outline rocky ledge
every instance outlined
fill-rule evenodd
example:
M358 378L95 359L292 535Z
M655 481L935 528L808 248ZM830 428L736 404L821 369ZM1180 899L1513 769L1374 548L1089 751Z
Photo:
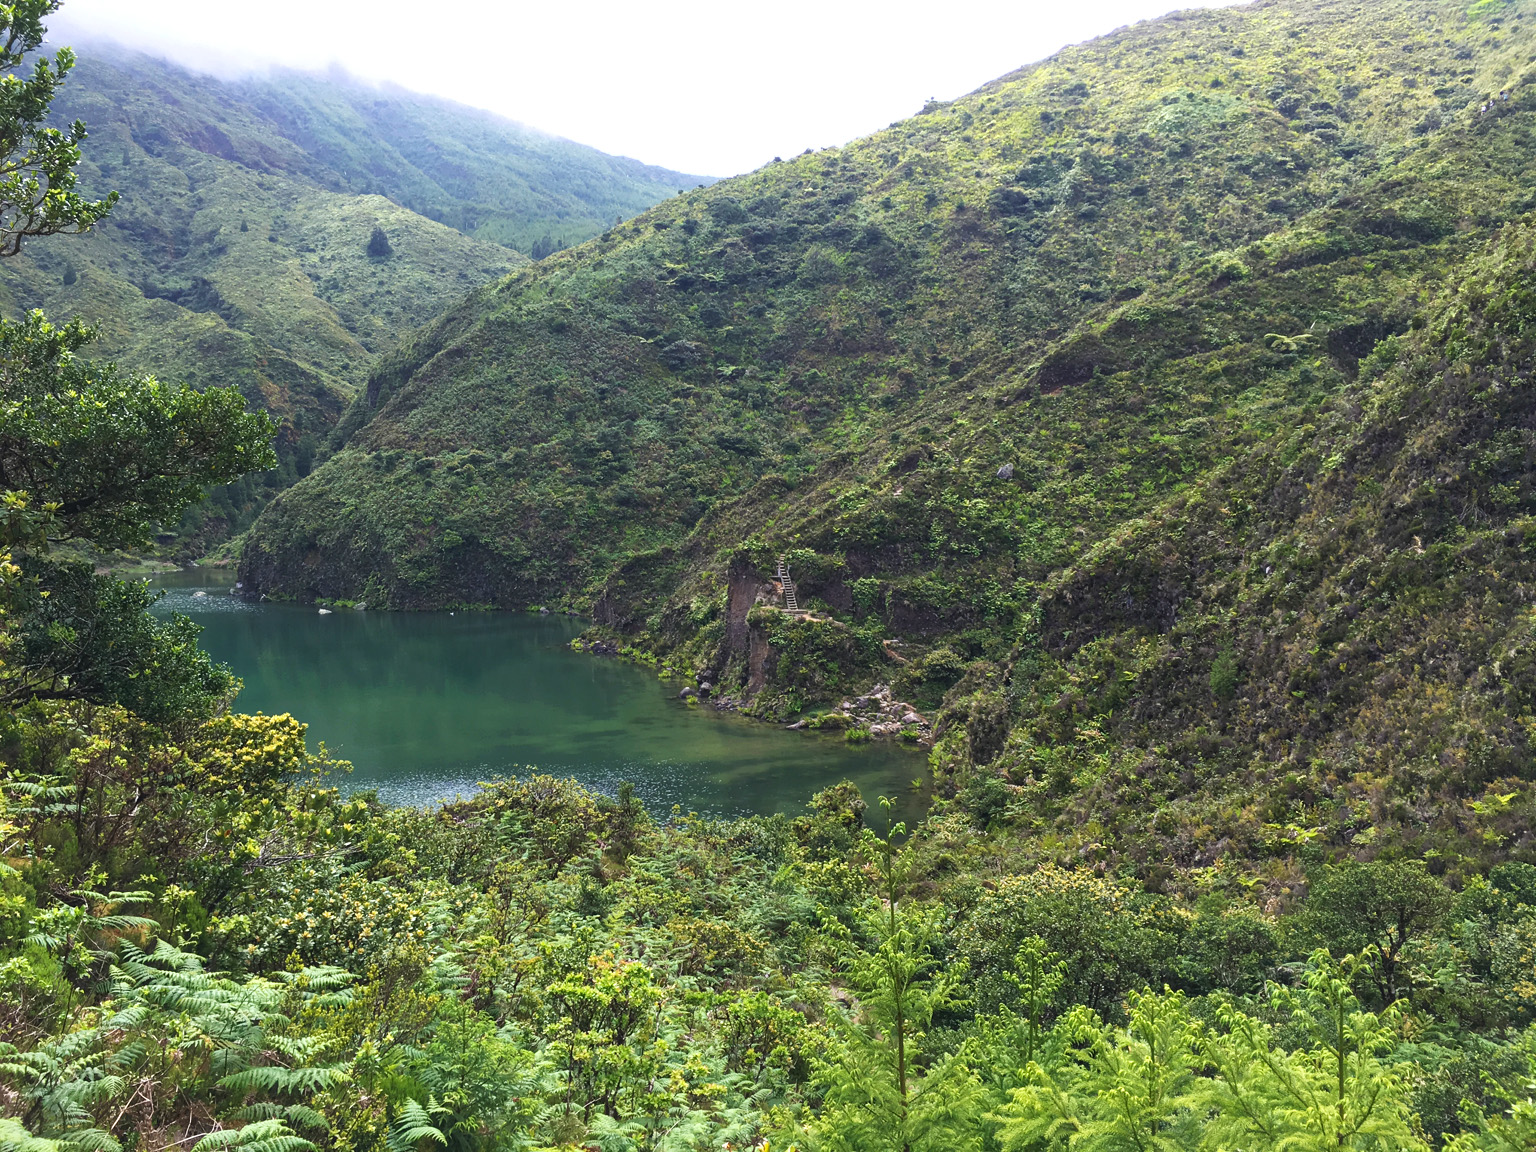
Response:
M874 738L898 737L905 733L914 734L920 739L928 739L932 725L911 704L897 700L887 685L876 685L868 694L842 701L837 710L820 716L801 720L786 727L793 729L864 728Z

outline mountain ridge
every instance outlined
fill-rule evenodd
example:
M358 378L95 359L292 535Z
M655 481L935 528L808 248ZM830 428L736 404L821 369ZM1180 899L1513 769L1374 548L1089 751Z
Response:
M86 48L53 112L59 122L82 119L92 127L80 172L81 186L98 193L121 188L119 208L91 236L36 242L0 271L0 306L13 315L32 308L86 318L101 334L94 354L197 386L230 384L280 420L280 471L218 492L182 525L174 549L191 556L244 525L270 494L308 471L377 355L470 290L527 262L527 257L490 238L476 238L402 204L414 187L420 206L452 219L453 198L430 181L429 168L411 165L361 113L344 115L362 91L294 75L241 87L136 53ZM510 193L490 223L517 221L549 247L603 227L591 214L638 207L677 189L652 180L623 191L623 166L580 146L546 139L533 159L506 150L475 167L458 150L453 162L491 200L501 179ZM350 181L300 142L283 135L260 102L306 110L311 131L350 135L352 153L382 158L369 187ZM462 122L463 110L398 93L384 103L400 120L439 131L447 149L465 132L480 140L491 120ZM368 254L374 228L386 234L386 256ZM548 238L560 212L571 232Z

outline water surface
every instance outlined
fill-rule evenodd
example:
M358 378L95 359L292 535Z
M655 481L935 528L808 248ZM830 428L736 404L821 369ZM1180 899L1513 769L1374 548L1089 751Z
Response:
M209 569L170 574L154 582L167 591L156 612L183 611L203 626L202 646L245 681L237 706L245 712L290 713L308 724L311 747L323 740L331 753L354 764L348 787L376 789L386 801L418 805L472 792L480 781L537 770L575 778L611 794L621 780L631 780L652 810L662 814L673 807L720 815L801 811L813 791L846 778L858 784L871 806L878 795L902 795L909 810L917 803L909 785L926 772L922 755L890 743L850 746L836 736L794 732L678 701L679 686L635 665L575 652L567 646L584 625L573 619L517 613L401 613L337 611L327 615L293 605L247 603L231 595L232 575Z

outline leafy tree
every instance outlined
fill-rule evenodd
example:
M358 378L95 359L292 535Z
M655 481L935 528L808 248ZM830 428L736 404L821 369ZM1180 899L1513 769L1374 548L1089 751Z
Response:
M1435 926L1450 907L1451 896L1447 889L1428 873L1421 861L1379 861L1367 862L1351 861L1323 868L1313 876L1308 899L1300 919L1299 929L1332 952L1354 954L1369 957L1356 970L1371 981L1383 1005L1390 1005L1406 992L1402 969L1404 950L1413 940Z
M245 473L275 466L270 418L246 411L245 400L234 390L175 388L76 356L93 336L79 321L56 327L35 311L19 322L0 322L0 486L13 507L26 509L35 519L7 527L4 544L45 546L48 541L85 540L106 548L142 545L156 522L174 522L210 485L234 480Z
M174 521L212 485L275 466L270 419L246 412L244 399L234 390L172 388L77 356L93 334L78 321L56 327L35 311L19 321L0 321L0 649L0 700L13 703L30 698L74 698L127 704L158 720L207 715L229 694L234 680L195 649L195 628L183 619L161 624L144 616L148 596L77 568L41 560L51 543L71 539L110 549L145 543L154 524ZM25 237L86 231L108 214L116 196L90 203L73 191L85 127L77 122L67 133L43 126L50 103L74 59L68 48L35 62L30 77L20 75L21 64L44 40L43 18L57 10L59 0L24 0L0 11L0 177L0 256L15 255ZM23 565L12 564L11 548L29 553Z
M382 226L374 225L367 247L367 253L370 258L380 260L387 258L393 254L393 248Z
M152 724L203 719L233 695L237 681L226 667L214 663L196 644L200 628L181 614L159 621L145 611L159 598L141 582L129 582L95 574L89 565L27 558L20 567L31 580L20 587L16 606L20 645L9 666L0 667L0 702L15 703L29 699L82 699L98 703L119 703Z
M1071 870L1049 865L1004 880L976 906L956 942L977 976L977 997L986 1010L1007 1002L1016 993L1007 976L1022 944L1035 935L1067 965L1062 997L1068 1003L1081 1003L1107 1015L1118 1012L1127 991L1161 979L1176 949L1181 922L1161 916L1157 907L1124 885L1084 870Z
M0 256L16 255L25 238L88 230L106 215L118 198L115 192L102 201L88 201L74 191L80 146L88 133L78 120L66 132L45 125L52 99L76 61L71 49L61 47L51 60L41 56L33 64L30 76L20 74L25 58L41 46L47 32L42 20L59 9L62 0L20 0L0 7L0 153Z
M1275 926L1249 907L1229 905L1222 897L1211 895L1198 902L1196 915L1184 937L1175 968L1186 991L1202 993L1225 990L1234 992L1262 990L1270 968L1280 957L1279 933Z

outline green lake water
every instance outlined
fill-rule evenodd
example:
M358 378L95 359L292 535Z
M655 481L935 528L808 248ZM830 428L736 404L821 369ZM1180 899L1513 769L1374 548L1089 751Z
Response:
M327 615L292 605L244 602L231 594L231 574L192 570L156 579L166 593L155 612L182 611L203 626L201 645L245 682L236 706L243 712L290 713L308 724L311 748L323 740L332 754L354 763L345 787L374 789L388 802L419 805L472 793L478 782L528 772L528 765L611 793L627 779L655 813L681 809L723 816L779 812L798 813L815 790L847 778L856 782L871 806L879 795L901 796L908 818L920 803L910 784L927 769L922 754L887 742L852 746L834 736L789 731L677 700L679 687L631 664L572 651L567 645L583 626L571 618L514 613L401 613L336 611Z

